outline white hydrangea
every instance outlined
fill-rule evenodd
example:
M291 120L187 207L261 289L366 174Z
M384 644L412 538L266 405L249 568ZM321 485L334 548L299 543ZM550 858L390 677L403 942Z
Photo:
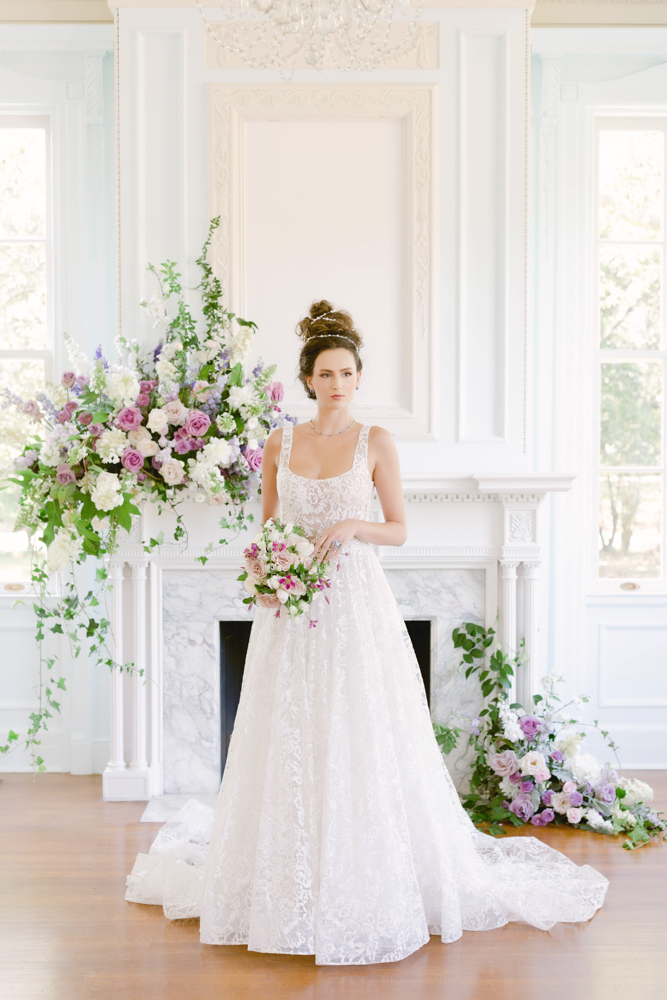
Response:
M503 723L503 734L504 738L511 742L515 743L524 739L524 735L518 723L518 716L516 712L506 707L500 709L501 718Z
M54 467L61 463L61 442L56 431L48 437L42 446L40 453L40 460L43 465L50 467Z
M598 761L590 754L578 754L568 759L567 766L573 776L573 780L579 785L589 784L595 786L600 780L602 768Z
M583 737L580 733L574 732L562 733L556 741L557 748L562 751L566 759L577 755L580 749Z
M618 783L619 787L625 790L626 794L623 800L624 804L629 807L642 803L653 801L654 796L654 792L650 785L638 779L629 779L621 777Z
M129 406L134 404L140 392L140 384L134 371L127 367L117 366L113 370L107 381L107 392L111 399L122 404L124 406Z
M232 386L229 391L228 404L230 409L239 410L247 406L252 406L255 402L255 398L252 383L248 383L241 386Z
M91 491L91 498L98 510L109 511L123 504L124 497L120 491L122 485L117 475L107 472L101 472L98 476L94 487Z
M65 527L59 528L52 543L48 548L47 561L47 571L52 572L57 572L64 569L77 559L83 544L83 538L74 535Z
M211 462L190 460L189 469L189 475L192 481L196 483L204 492L208 496L216 496L222 492L225 487L223 478L218 467Z
M233 459L233 452L231 446L225 439L219 438L213 438L204 447L200 453L201 456L200 461L204 461L212 463L217 466L228 467L231 463Z
M119 462L122 455L129 443L128 438L126 433L117 428L112 428L102 432L97 441L96 450L98 454L103 462L112 463Z

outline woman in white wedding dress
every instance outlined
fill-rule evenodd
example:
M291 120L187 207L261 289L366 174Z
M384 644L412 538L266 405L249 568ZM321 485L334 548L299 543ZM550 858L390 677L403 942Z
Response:
M590 866L580 867L533 837L493 838L476 830L464 811L435 740L420 672L399 610L371 544L400 545L406 540L405 515L396 448L385 430L356 423L349 410L361 376L360 339L349 316L320 301L299 327L303 342L299 374L309 395L317 400L317 416L307 424L275 430L265 445L263 464L264 519L275 516L302 526L332 560L329 604L320 596L311 609L318 626L259 608L252 629L239 706L215 814L194 800L161 830L148 855L140 855L128 881L127 900L162 904L169 918L200 915L202 943L238 945L260 952L314 955L318 964L365 964L400 960L420 948L436 933L445 943L457 940L464 930L488 930L518 920L548 931L557 921L587 921L603 903L608 881ZM384 511L384 524L368 520L374 486Z

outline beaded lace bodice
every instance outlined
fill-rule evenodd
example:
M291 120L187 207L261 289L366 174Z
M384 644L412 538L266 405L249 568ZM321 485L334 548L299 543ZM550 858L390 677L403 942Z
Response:
M277 485L281 508L281 520L302 526L310 537L315 537L332 525L350 518L368 520L373 491L373 483L368 468L368 443L369 425L362 425L355 450L352 467L346 472L336 477L317 480L298 476L289 469L294 427L288 425L283 428L283 433L277 478Z

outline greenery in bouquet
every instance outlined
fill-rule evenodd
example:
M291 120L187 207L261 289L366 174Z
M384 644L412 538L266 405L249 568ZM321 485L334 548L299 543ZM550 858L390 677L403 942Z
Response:
M475 755L470 789L462 801L472 820L496 836L505 832L500 823L537 826L560 825L614 835L625 833L624 847L632 849L664 836L667 824L650 805L654 794L650 786L641 781L624 777L608 763L601 765L593 755L582 750L586 727L597 729L615 754L617 749L607 731L581 721L580 709L588 699L583 695L563 704L555 688L562 679L548 673L542 680L543 694L535 694L531 710L509 700L515 666L520 669L525 658L521 654L511 662L496 645L494 631L469 622L453 630L454 647L462 650L466 678L478 675L485 704L477 717L467 718L462 726L435 725L436 737L444 754L451 752L464 737Z
M282 385L272 380L276 368L259 363L246 373L256 325L224 309L222 288L207 259L209 244L220 219L213 219L198 262L200 272L201 319L197 322L186 300L174 261L148 267L157 281L157 294L142 304L153 321L157 345L143 352L135 339L117 337L117 361L107 361L100 347L90 360L65 336L71 366L59 380L26 400L5 389L5 405L18 411L14 436L23 434L9 482L19 485L18 512L14 530L24 529L32 536L34 557L32 577L40 662L37 711L32 713L25 743L38 770L45 768L36 748L49 718L61 709L57 691L65 690L65 679L53 672L57 657L44 655L45 631L66 636L78 657L84 642L93 661L124 670L133 665L115 663L109 648L110 624L104 605L109 584L106 568L98 567L93 588L80 593L74 567L90 556L99 557L116 549L119 529L129 530L143 500L170 506L176 515L175 540L186 537L178 505L185 499L221 505L223 532L237 531L253 520L244 507L259 485L263 443L272 429L294 419L281 412ZM60 596L49 582L49 574L70 569L62 578ZM19 745L19 735L11 730L0 755ZM162 533L145 547L149 551L162 540Z
M307 538L303 528L274 519L268 519L245 551L245 569L239 577L249 595L243 600L246 604L275 610L275 616L279 618L283 607L290 618L298 617L306 612L316 596L330 587L326 563L313 558L314 544ZM315 627L317 622L311 618L309 627Z

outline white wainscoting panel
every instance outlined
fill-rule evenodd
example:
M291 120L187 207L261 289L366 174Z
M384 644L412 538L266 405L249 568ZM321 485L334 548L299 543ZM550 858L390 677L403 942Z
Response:
M371 376L358 397L359 419L381 423L399 437L427 440L435 434L435 332L432 328L436 135L435 119L437 88L431 85L398 84L286 85L210 85L210 175L212 213L222 218L215 250L215 269L230 292L233 310L259 321L258 353L281 360L281 375L289 389L289 410L302 418L313 409L293 384L298 348L293 326L306 312L313 297L324 297L350 309L366 338L365 357Z
M629 624L599 624L599 703L601 707L620 706L667 706L667 625Z

